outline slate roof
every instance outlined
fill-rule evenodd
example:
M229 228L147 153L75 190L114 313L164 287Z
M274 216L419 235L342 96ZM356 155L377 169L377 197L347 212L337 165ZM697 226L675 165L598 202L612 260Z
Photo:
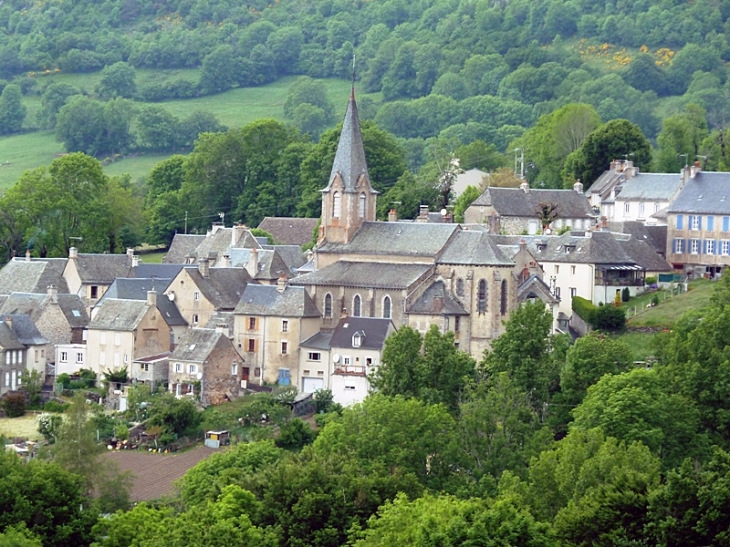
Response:
M329 266L290 280L290 285L340 286L370 288L397 289L405 289L411 286L431 271L433 266L424 264L403 264L368 262L353 262L342 260Z
M269 247L265 246L264 249L272 248L280 258L284 265L293 273L307 262L307 255L303 252L299 246L293 245L274 245L276 246Z
M76 259L68 259L75 261L79 277L83 284L101 284L105 285L110 284L118 277L126 277L132 265L131 257L126 254L101 254L79 253Z
M413 302L407 309L407 313L412 314L437 315L468 315L468 313L458 301L447 292L444 282L439 280L431 284L422 295Z
M385 341L389 333L392 323L390 319L366 317L347 317L340 320L334 331L330 344L331 348L341 348L354 349L352 343L352 338L355 333L360 333L364 336L361 341L361 345L356 349L365 349L382 350Z
M131 268L127 276L130 278L154 278L171 279L175 278L182 268L183 264L149 264L141 263L136 266Z
M130 332L135 330L148 309L146 300L126 300L107 298L102 305L97 307L98 311L89 323L88 328L91 330L106 330Z
M668 213L709 214L730 214L730 173L718 172L699 172L692 178L688 179L673 202L668 206Z
M191 234L184 234L176 233L166 254L163 259L163 263L170 264L185 264L187 255L192 254L197 247L205 239L205 235Z
M258 259L258 269L253 279L260 280L276 280L280 277L282 273L289 277L295 276L294 270L287 265L278 252L272 249L263 249L257 251ZM232 266L237 267L245 267L249 262L251 254L251 249L231 249Z
M228 340L222 333L218 333L215 329L209 329L193 328L186 332L170 356L170 361L190 361L199 363L203 363L210 355L221 338Z
M0 347L6 350L24 349L25 347L18 339L18 338L10 327L4 322L0 322Z
M318 332L304 341L299 344L301 348L302 347L313 349L318 349L328 351L331 347L331 342L333 334L332 332Z
M614 169L604 171L591 185L589 181L585 181L590 184L590 185L585 192L586 196L590 196L592 194L605 194L609 193L614 185L625 180L626 176L624 171L618 171Z
M652 272L672 271L673 269L671 265L655 251L653 247L646 242L637 239L633 237L629 237L625 239L618 239L624 251L633 261L647 271Z
M47 344L49 341L42 336L36 327L32 319L26 314L3 314L0 318L6 325L12 324L12 330L19 342L24 345L40 345Z
M642 200L644 201L661 200L667 201L671 199L680 187L682 182L682 178L680 174L651 173L639 173L622 184L620 192L616 196L625 201Z
M453 235L461 229L455 224L389 222L364 222L349 243L341 244L326 242L319 248L317 252L336 252L381 255L392 255L434 257L443 249Z
M536 211L540 203L555 203L558 207L559 218L582 218L595 216L586 196L573 190L537 189L530 189L526 192L519 188L488 187L470 206L492 206L500 216L523 217L536 217Z
M235 314L244 315L286 317L321 317L320 313L304 288L300 286L288 286L280 293L277 285L260 285L248 284L235 310Z
M0 314L15 313L20 313L29 315L35 321L40 317L42 310L51 305L51 297L47 294L13 293L0 304ZM85 327L88 323L89 319L85 306L78 295L64 294L57 294L57 302L68 323L71 328Z
M339 173L342 178L345 192L351 193L356 191L357 182L360 176L365 175L369 182L369 177L356 102L353 89L347 107L328 185L323 191L329 190L335 177ZM371 188L370 193L378 193Z
M666 251L667 225L647 225L642 222L636 221L608 221L608 227L610 231L630 234L639 241L643 241L649 245L658 253L664 255Z
M539 298L547 303L554 304L559 303L560 299L554 296L551 291L549 286L539 277L537 275L533 274L524 282L518 287L517 294L517 298L518 302L524 302L532 297Z
M437 261L442 264L489 265L513 265L513 261L499 248L492 236L483 230L462 230L456 234Z
M167 296L163 294L169 285L172 279L150 278L117 278L101 298L98 305L102 305L106 299L135 300L147 300L147 291L155 291L157 294L157 308L163 316L168 325L173 326L183 326L187 325L187 321L183 318L174 302L171 301Z
M246 270L241 268L210 268L208 278L201 275L197 266L187 266L185 269L207 300L210 301L217 310L235 309L247 285L250 280L250 276Z
M45 293L49 284L57 287L59 293L69 293L68 287L63 274L68 259L63 258L51 259L28 259L15 257L0 270L0 294L8 295L14 292L39 293Z
M265 217L258 227L264 230L272 235L276 243L287 245L293 245L302 246L312 241L313 231L320 219L316 218L273 217Z
M234 332L233 331L234 325L234 313L229 311L216 311L211 314L210 320L202 327L210 329L214 329L219 326L224 326L228 328L230 333Z

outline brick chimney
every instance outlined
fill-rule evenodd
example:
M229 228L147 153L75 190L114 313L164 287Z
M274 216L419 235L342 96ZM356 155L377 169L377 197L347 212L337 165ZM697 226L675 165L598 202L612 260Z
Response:
M695 176L701 172L701 168L699 160L698 162L697 160L691 168L690 174L690 178L695 178Z
M200 273L204 278L208 278L210 273L209 266L209 262L208 258L200 258L198 264L198 269Z
M27 249L25 255L25 260L27 261L31 261L31 254L30 249Z
M51 300L52 304L57 304L58 302L58 289L53 285L49 285L47 288L47 293Z
M398 220L398 216L396 210L393 208L391 208L388 214L388 222L395 222Z
M156 307L157 303L157 294L155 291L149 290L151 291L147 291L147 305L151 307Z
M283 273L282 273L279 278L277 282L277 292L282 293L285 291L288 285L288 280L285 274Z

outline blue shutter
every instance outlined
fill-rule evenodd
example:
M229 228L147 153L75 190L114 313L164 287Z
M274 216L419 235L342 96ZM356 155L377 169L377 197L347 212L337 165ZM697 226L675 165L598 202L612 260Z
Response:
M677 240L676 238L672 240L672 253L675 254L677 253Z
M676 228L679 230L683 229L683 215L679 214L681 215L677 215L677 217Z
M698 223L698 230L702 230L702 216L698 216L697 218L698 220L697 225Z
M730 217L726 216L724 218L723 216L722 231L726 232L730 231Z
M707 219L707 230L710 231L714 231L714 216L708 216Z

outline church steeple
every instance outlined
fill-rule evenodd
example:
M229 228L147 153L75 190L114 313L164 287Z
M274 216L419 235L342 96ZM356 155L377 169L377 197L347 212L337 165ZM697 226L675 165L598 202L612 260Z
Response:
M347 243L363 222L375 220L376 191L371 186L369 176L353 84L328 184L322 191L322 218L320 240L324 239L330 242Z

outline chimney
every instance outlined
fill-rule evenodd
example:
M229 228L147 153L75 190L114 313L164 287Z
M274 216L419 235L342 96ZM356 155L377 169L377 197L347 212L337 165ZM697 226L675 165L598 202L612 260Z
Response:
M219 334L222 334L227 337L230 337L229 329L227 324L223 323L217 323L215 327L215 332Z
M139 265L140 259L139 255L133 255L132 258L132 267L138 267Z
M519 242L519 251L525 251L526 249L526 242L524 238L521 238Z
M395 222L398 220L398 216L396 210L393 208L391 208L388 214L388 222Z
M601 219L601 228L604 229L608 229L608 221L606 216L602 216Z
M151 307L156 307L157 303L157 294L155 291L151 290L147 292L147 305Z
M701 172L700 162L698 161L697 160L691 168L690 174L690 178L695 178L695 176Z
M256 248L251 249L248 263L246 268L250 276L253 278L257 275L258 271L258 252Z
M345 319L348 318L348 313L346 308L344 306L341 311L341 315L340 317L341 319Z
M30 249L27 249L25 255L25 260L27 261L31 261L31 254Z
M200 273L204 278L208 278L209 276L209 260L206 258L200 258L199 261L198 265L198 269Z
M222 267L226 268L230 268L232 267L232 263L230 255L226 253L226 254L223 255L222 266Z
M283 273L282 273L279 278L277 282L277 292L282 293L286 290L288 283L287 276Z
M47 293L51 300L52 304L57 304L58 302L58 292L57 288L53 285L49 285L47 288Z
M8 314L5 318L5 322L10 330L12 330L13 321L11 316L9 315Z
M126 255L131 258L134 257L134 249L132 248L127 248L126 251Z
M579 178L575 183L573 187L574 191L575 191L580 194L583 194L584 190L583 189L583 185L580 180Z
M429 206L427 205L420 205L419 210L419 217L423 217L427 219L429 211Z
M72 247L70 248L69 249L69 259L77 259L78 257L78 251L76 247Z
M529 184L527 181L528 180L523 180L519 187L523 192L528 193L529 193L530 189Z
M235 247L238 242L243 236L247 228L245 225L239 223L232 227L231 240L231 247Z

